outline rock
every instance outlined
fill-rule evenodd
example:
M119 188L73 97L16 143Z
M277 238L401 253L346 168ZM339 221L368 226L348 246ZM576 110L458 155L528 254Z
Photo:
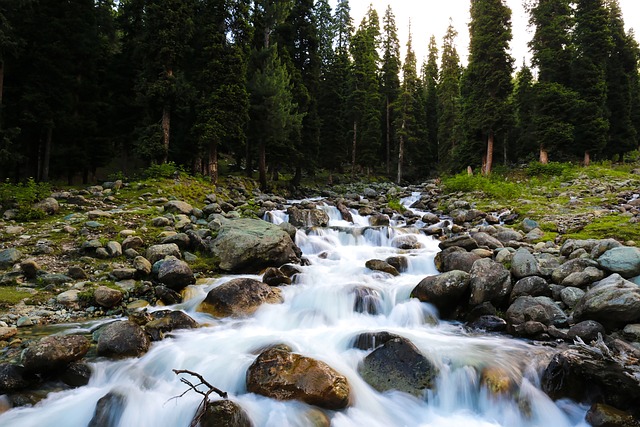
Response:
M382 305L382 300L380 292L374 289L364 286L356 286L352 292L355 296L353 308L354 312L371 314L375 315L380 313Z
M478 248L478 242L471 237L471 236L467 234L463 234L449 238L439 243L440 249L446 249L450 247L460 247L468 251Z
M247 391L280 400L297 400L326 409L337 410L347 407L349 403L350 387L346 378L330 367L326 363L296 354L281 348L271 348L261 353L247 370L246 381Z
M74 289L69 290L58 294L56 297L57 302L66 307L71 308L78 308L80 299L79 296L80 290Z
M541 229L537 228L536 228L528 232L524 237L524 241L529 242L535 242L540 240L544 238L545 234Z
M487 332L502 332L506 330L507 326L507 322L503 319L495 315L483 315L470 322L468 322L466 326L471 329L477 330L481 330Z
M537 276L528 276L530 277L525 277L519 280L515 283L511 292L510 299L511 303L521 296L543 296L550 297L553 295L550 287L546 280Z
M547 297L535 297L523 296L516 299L510 306L505 314L505 318L508 324L508 330L516 335L522 335L524 326L520 326L528 322L536 322L546 326L554 325L555 326L562 326L566 324L567 318L564 313L554 301Z
M116 306L122 302L123 298L123 294L121 291L104 286L100 286L94 290L94 299L98 305L107 308L112 308Z
M123 250L132 249L137 249L143 247L144 243L143 239L141 237L137 236L129 236L124 239L124 240L121 245Z
M174 243L164 244L154 245L149 247L146 252L146 259L152 264L158 261L163 259L167 256L173 256L178 259L182 259L179 247Z
M92 210L87 213L88 218L92 220L94 220L102 218L110 218L113 216L110 212L106 212L101 210Z
M604 269L612 273L616 273L625 278L629 278L640 275L640 248L623 246L614 248L607 251L597 259L599 265Z
M393 257L388 257L385 261L392 266L399 272L401 273L407 271L408 267L408 261L407 257L403 256L391 256Z
M389 226L390 220L389 216L385 214L374 214L376 215L371 215L369 218L369 224L374 227Z
M98 400L94 413L94 414L87 427L116 427L120 424L120 420L123 412L124 412L127 400L125 395L115 391L112 391L107 394Z
M579 337L587 344L589 344L594 341L598 338L598 334L605 335L605 329L603 325L598 322L591 320L587 320L578 323L570 327L567 333L568 339L575 340Z
M418 240L416 235L412 234L402 234L397 236L393 239L391 243L394 247L405 250L410 250L419 249L423 247L423 246Z
M115 241L109 241L106 246L106 249L110 257L117 257L122 256L123 252L122 253L122 248L120 243Z
M19 261L23 254L18 250L14 248L10 248L0 251L0 268L4 269L12 267L15 263Z
M418 397L422 397L426 389L433 388L436 374L436 368L410 341L404 338L395 338L386 342L364 358L362 364L358 367L358 371L364 380L375 389L379 391L396 390L405 392Z
M476 241L478 246L484 247L488 247L490 249L495 249L504 247L502 243L497 239L489 234L485 232L477 232L470 235Z
M297 207L291 207L286 211L289 215L289 223L295 227L301 228L312 227L326 227L329 221L329 215L324 211L316 208L308 209L301 209Z
M138 274L142 277L148 276L152 271L152 265L150 261L145 258L141 256L136 256L133 261L133 266Z
M55 285L59 286L73 281L72 278L63 274L55 273L47 273L38 277L44 286L49 285Z
M365 267L371 270L377 271L381 271L392 275L397 276L400 274L395 267L391 266L390 264L385 261L377 259L367 260L365 264Z
M254 312L264 303L274 304L283 302L279 288L273 288L264 283L253 279L245 278L236 278L210 290L203 302L198 306L198 311L206 312L216 317L225 317L230 316L234 317L247 316Z
M421 301L433 304L439 311L441 317L446 318L461 304L465 304L468 297L470 278L470 274L459 270L454 270L435 276L429 276L422 280L411 292L411 297L417 298Z
M597 259L601 256L607 251L614 248L620 247L623 245L615 239L608 238L610 239L604 239L596 241L591 250L590 257L593 259Z
M130 321L117 321L106 326L102 331L98 340L97 353L100 356L119 358L124 357L139 357L148 351L150 344L149 339L140 326Z
M52 215L56 213L60 210L60 206L57 200L53 197L49 197L33 205L33 209L41 211L49 215Z
M588 267L584 270L579 272L575 272L570 274L562 280L561 285L563 286L581 288L585 287L595 282L600 280L604 277L604 273L600 269L593 267Z
M640 320L640 287L624 279L619 274L613 274L599 282L589 290L578 303L574 310L573 315L576 320L595 320L607 325L620 325L634 322Z
M268 267L265 271L262 278L262 282L268 284L269 286L290 285L291 283L291 278L286 275L279 269L275 267Z
M514 379L507 370L498 366L488 366L483 368L480 374L480 384L488 390L492 395L499 395L510 396L513 391L517 389L517 385Z
M576 258L578 259L573 259L562 264L558 267L553 270L551 275L553 282L557 284L561 284L566 277L575 272L580 272L584 271L588 267L599 267L598 263L592 260L584 258Z
M164 206L165 212L181 214L190 215L193 209L193 208L190 204L183 201L173 200L167 202Z
M591 406L586 415L585 420L593 427L640 427L640 422L629 413L624 411L621 411L611 406L600 403L596 403Z
M71 362L58 376L59 379L69 386L74 387L79 387L87 385L91 377L92 372L91 368L88 364L81 362Z
M15 336L18 332L17 328L13 327L5 326L0 326L0 341L9 341L9 339Z
M81 359L88 351L90 347L90 342L86 337L79 335L50 335L28 346L22 354L22 364L27 371L41 373L45 373L62 369L70 363Z
M451 247L439 252L434 259L438 271L443 272L458 270L469 272L471 269L475 261L476 261L482 258L478 255L472 252L468 252L462 248L456 247Z
M582 289L574 287L566 287L560 291L561 300L568 308L573 308L584 295L586 293Z
M67 275L73 279L80 280L85 280L89 278L88 274L80 267L78 266L70 266L67 271Z
M539 268L536 258L526 249L520 247L512 257L510 272L516 280L526 277L539 275Z
M636 341L636 342L640 341L640 324L629 324L624 327L623 332L624 337L630 341ZM1 341L3 339L1 338L0 338Z
M252 427L253 425L249 416L238 404L230 400L224 399L225 400L210 401L200 413L195 416L198 420L197 426L201 427Z
M144 329L151 338L152 341L157 341L162 340L167 332L180 329L190 329L197 328L198 324L195 320L185 313L181 311L162 310L160 311L156 311L151 314L153 320L149 321L144 327Z
M380 332L368 332L362 333L355 337L353 347L363 350L372 350L379 347L384 344L389 340L402 337L385 331Z
M470 290L469 305L475 306L485 302L490 302L498 307L503 302L510 293L512 288L510 273L503 265L494 261L485 258L475 262L470 270L470 279L469 284Z
M33 259L28 259L20 263L20 268L24 275L28 279L35 279L40 269L38 263Z
M20 366L8 363L0 363L0 394L3 394L27 388L31 385L31 381L29 381L24 368Z
M240 273L254 272L270 266L278 266L288 263L299 263L301 252L291 239L288 233L277 226L265 221L245 218L224 220L216 238L213 242L211 249L214 255L220 259L219 268L225 271Z
M507 244L512 241L521 241L523 237L518 231L511 229L507 228L503 228L496 233L494 237L498 240L504 244Z
M535 221L528 218L524 218L526 219L523 219L521 225L524 232L527 233L539 227L539 224Z
M191 284L195 283L195 278L191 269L187 263L174 257L170 256L162 260L157 275L158 281L173 290L179 291Z
M112 276L113 277L115 281L129 280L135 278L138 272L135 268L118 268L111 271L110 276Z
M171 289L163 285L159 285L154 288L155 293L156 297L160 300L166 305L173 305L182 302L182 297L178 293Z
M166 244L175 243L181 250L185 250L189 248L191 243L189 236L185 233L176 233L166 237L161 240L161 244Z

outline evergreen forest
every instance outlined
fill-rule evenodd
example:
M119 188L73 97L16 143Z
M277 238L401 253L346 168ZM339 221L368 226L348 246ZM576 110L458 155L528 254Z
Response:
M620 162L637 155L640 126L640 50L633 31L626 32L618 0L525 0L531 27L531 64L517 64L508 51L512 35L511 12L503 0L470 0L468 64L462 65L456 43L458 31L451 22L445 35L414 34L408 38L403 58L392 6L381 12L371 7L360 22L353 21L348 0L338 0L333 9L327 0L5 0L0 3L0 178L18 182L32 176L36 181L93 182L101 170L122 171L170 162L217 182L223 158L226 167L258 178L263 189L284 178L294 186L320 170L348 176L380 175L401 183L471 168L488 174L496 166L530 162L611 160ZM427 58L417 58L412 45L416 37L429 37Z

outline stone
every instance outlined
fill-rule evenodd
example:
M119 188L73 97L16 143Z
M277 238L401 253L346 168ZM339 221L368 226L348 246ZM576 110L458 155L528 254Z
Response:
M182 250L187 250L190 246L190 239L186 233L176 233L162 239L161 244L167 244L174 243Z
M253 423L247 413L243 410L241 406L231 400L225 399L224 400L210 401L200 413L195 416L198 420L197 425L200 427L253 427Z
M280 400L298 400L308 404L331 410L337 410L345 408L349 405L350 387L345 377L323 362L297 354L280 347L275 347L262 352L250 366L247 371L246 382L248 392L255 393Z
M604 270L612 273L616 273L625 278L629 278L640 275L640 248L623 246L610 249L597 259L598 263Z
M151 222L154 227L168 227L172 225L172 221L168 218L164 216L160 216L162 217L156 217L151 220Z
M498 307L503 302L510 293L512 288L510 272L502 265L490 259L483 258L475 262L469 272L470 276L469 286L470 290L469 303L472 307L486 302L490 302Z
M519 280L515 283L511 292L510 299L511 303L521 296L543 296L550 297L553 295L550 287L546 280L538 276L528 276Z
M0 341L8 341L13 337L17 335L18 331L19 330L15 327L4 326L0 326Z
M121 244L119 242L113 241L109 241L106 246L106 249L109 254L110 257L117 257L122 256L123 253Z
M169 310L162 310L158 311L152 312L152 320L144 325L144 329L151 338L152 341L158 341L165 338L165 334L174 330L198 328L198 324L195 320L185 313L177 310L173 311Z
M166 305L173 305L182 302L182 297L178 293L171 289L163 285L159 285L154 288L155 293L156 297L160 300Z
M41 201L34 204L33 207L35 209L43 212L49 215L52 215L60 211L60 207L59 203L54 197L48 197Z
M472 252L468 252L462 248L456 247L451 247L437 253L434 261L437 269L441 272L445 272L455 270L459 270L469 272L475 262L481 258L480 256Z
M401 272L406 272L408 268L408 261L407 257L403 256L392 256L385 259L386 262L395 268L398 272L403 273Z
M136 249L140 248L144 246L144 242L142 238L138 236L134 236L132 235L125 238L121 245L123 250L132 249Z
M289 285L291 284L291 278L286 275L279 269L275 267L268 267L263 274L262 281L270 286Z
M20 263L20 268L24 275L28 279L35 279L40 269L40 268L36 260L32 259L28 259Z
M133 266L136 270L137 274L143 277L150 275L152 271L152 266L151 262L142 256L136 256L133 261Z
M474 233L471 233L471 237L475 240L478 246L482 247L486 247L490 249L495 249L504 247L503 243L494 237L489 234L485 232L478 232Z
M190 267L186 262L171 256L162 259L157 275L158 281L173 290L179 291L192 284L195 283L195 277Z
M423 279L411 292L411 297L420 299L420 301L433 304L438 310L441 317L446 318L460 305L465 304L468 298L470 278L470 274L459 270L454 270L435 276L430 276Z
M385 261L377 259L367 260L365 264L365 267L371 270L377 271L381 271L392 275L393 276L397 276L400 274L397 269Z
M359 313L366 313L375 315L380 313L382 305L382 300L380 292L374 289L364 286L357 286L353 288L354 300L353 311Z
M478 242L471 237L471 236L467 234L463 234L449 238L439 243L439 247L443 250L452 247L460 247L468 251L478 248Z
M566 287L560 291L561 300L564 304L571 309L575 307L578 302L584 295L585 291L579 288L573 287Z
M521 225L524 232L527 233L539 227L539 225L536 221L529 218L524 218L522 221Z
M576 340L579 336L586 344L590 344L593 341L597 340L599 333L604 337L605 333L605 329L603 325L598 322L591 320L587 320L578 323L570 327L567 333L567 337L571 340Z
M181 214L190 215L193 209L193 207L188 203L183 201L173 200L165 203L164 208L165 212Z
M574 272L570 274L562 280L561 285L569 287L583 288L599 280L603 279L604 275L603 271L597 268L593 267L588 267L583 270L584 271Z
M88 274L80 267L78 266L70 266L67 271L67 275L73 279L80 280L85 280L89 278Z
M179 247L174 243L164 244L154 245L149 247L146 252L146 259L152 264L158 261L163 259L167 256L173 256L178 259L182 259Z
M391 243L393 247L404 250L408 250L421 249L423 246L418 240L417 236L414 234L402 234L397 236L393 239Z
M520 241L524 238L518 231L511 229L507 228L503 228L496 233L494 237L498 240L504 244L507 244L512 241Z
M545 326L553 325L557 327L565 325L567 321L566 315L554 301L547 297L537 297L523 296L518 298L510 305L505 314L505 319L508 324L508 330L516 335L522 335L523 329L522 325L530 321L539 323Z
M101 218L110 218L114 215L109 212L107 212L100 210L92 210L87 213L88 218L92 220L98 219Z
M138 325L129 321L117 321L106 326L101 332L98 341L97 350L97 354L101 356L117 358L132 357L139 357L148 351L150 344L149 339L142 328Z
M507 326L507 322L503 319L495 315L487 314L479 317L472 321L467 323L466 326L471 329L475 330L479 330L487 332L502 332L506 330Z
M32 382L27 379L26 370L22 367L14 364L6 363L0 363L0 394L3 394L24 389L30 386Z
M137 270L134 268L117 268L110 272L110 276L111 276L117 281L133 279L135 278L137 274Z
M220 259L219 268L225 271L239 273L252 273L270 266L276 267L288 263L300 263L301 250L293 243L288 233L277 226L265 221L246 218L224 220L216 238L213 242L211 248L213 255Z
M358 372L366 382L378 391L397 390L419 397L423 396L425 390L434 387L437 370L433 364L419 351L415 345L405 338L393 338L374 350L366 356L358 368Z
M122 302L123 298L123 294L121 291L104 286L100 286L94 290L94 299L98 305L107 308L112 308L116 306Z
M58 378L63 382L69 386L74 387L79 387L87 385L91 377L92 373L92 369L88 364L81 362L71 362L65 369L58 374Z
M198 308L198 311L206 312L216 317L239 317L251 315L264 303L275 304L283 302L280 290L269 286L265 283L253 279L245 278L237 278L229 281L209 291L209 292Z
M369 217L369 224L374 227L376 227L389 226L390 222L390 219L388 215L384 214L374 214Z
M634 322L640 320L640 287L626 280L617 274L613 274L602 280L589 289L576 306L574 310L573 315L576 320L595 320L607 325L620 325Z
M5 269L11 267L22 258L22 253L18 250L14 248L11 248L0 251L0 268Z
M31 372L44 373L59 370L65 367L70 363L79 360L86 355L90 347L90 342L86 337L79 335L52 335L41 339L29 345L22 354L22 364L27 371Z
M561 284L566 277L575 272L580 272L584 271L588 267L593 267L597 268L599 267L598 263L592 260L585 258L576 258L578 259L573 259L562 264L558 267L553 270L551 276L553 282L557 284Z
M635 341L636 342L640 341L640 324L629 324L624 327L623 332L624 337L631 341Z
M111 391L100 398L96 404L93 417L91 419L87 427L116 427L120 424L120 420L125 409L127 401L126 396L116 391Z
M368 332L362 333L355 337L354 340L353 347L358 349L365 350L372 350L381 346L391 339L402 338L395 334L384 331L380 332Z
M72 308L74 309L79 308L79 302L80 300L79 295L81 291L77 289L72 289L61 293L56 296L56 301L62 305L68 308Z
M289 223L295 227L301 228L314 227L324 227L328 225L330 217L325 211L315 208L307 209L303 209L293 206L286 210L289 216Z
M510 271L515 279L520 279L526 277L539 275L540 271L536 258L526 248L519 248L512 258Z
M640 427L640 421L634 417L631 413L619 410L611 406L601 403L594 403L587 412L585 419L591 427Z

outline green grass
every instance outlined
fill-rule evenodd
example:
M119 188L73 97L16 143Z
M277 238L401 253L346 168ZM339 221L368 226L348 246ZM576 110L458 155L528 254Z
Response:
M521 197L522 193L522 186L515 182L511 181L505 176L494 174L488 177L479 175L467 175L465 172L460 174L443 179L443 184L445 193L463 192L464 193L478 191L483 193L488 197L502 201L508 201Z
M581 230L576 232L566 234L563 238L570 239L588 239L593 238L597 239L612 238L621 241L627 241L632 240L640 243L640 225L629 222L629 218L616 214L612 214L595 218Z
M406 209L403 205L402 205L398 199L390 198L387 203L387 206L391 209L397 212L401 213L407 210Z
M26 291L21 291L12 286L6 287L0 287L0 306L9 305L14 305L23 300L32 296L32 294Z

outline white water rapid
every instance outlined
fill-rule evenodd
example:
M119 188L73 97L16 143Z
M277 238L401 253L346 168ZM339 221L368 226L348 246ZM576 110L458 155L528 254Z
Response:
M370 228L366 219L353 212L355 225L343 221L335 208L324 206L331 219L329 228L298 231L296 240L311 265L302 267L292 286L282 287L285 303L277 305L264 305L251 318L218 320L194 310L210 289L232 279L228 276L191 288L192 299L171 308L184 310L205 326L195 330L174 332L174 337L153 344L149 352L141 358L118 361L100 360L92 364L93 374L87 386L51 394L34 407L16 408L0 416L0 427L85 427L91 420L98 400L112 390L127 395L126 406L118 425L122 427L187 427L202 397L192 392L174 400L187 389L171 369L185 369L197 372L212 384L224 391L248 413L255 426L300 427L312 426L313 407L300 402L277 400L246 392L245 373L262 348L283 342L300 354L324 361L347 378L352 390L351 405L343 411L324 411L334 427L393 427L398 426L461 427L518 426L567 427L587 426L584 417L586 409L568 401L553 402L537 388L540 362L547 359L545 348L500 336L466 332L460 325L437 320L437 313L429 305L409 297L412 290L424 276L437 274L433 259L438 250L437 241L410 228L388 227ZM418 398L399 392L376 392L357 373L357 366L369 352L353 348L354 337L361 333L385 331L406 337L440 369L435 389ZM493 394L480 380L482 370L489 367L506 372L520 385L510 394ZM365 262L372 258L383 259L400 253L408 257L408 270L397 277L365 268ZM394 239L411 232L422 245L421 249L401 250L394 247ZM367 288L371 310L354 310L357 290ZM273 212L269 216L274 223L287 220L283 212Z

